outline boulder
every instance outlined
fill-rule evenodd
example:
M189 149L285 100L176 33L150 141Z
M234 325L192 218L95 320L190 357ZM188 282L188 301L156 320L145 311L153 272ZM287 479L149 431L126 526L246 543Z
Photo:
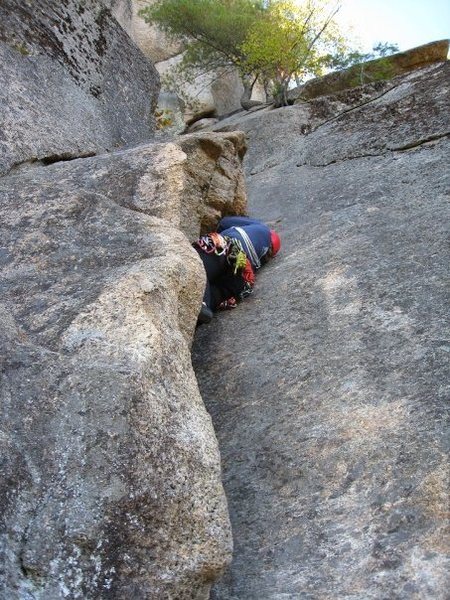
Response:
M194 134L180 137L177 141L181 149L191 157L185 168L184 184L185 190L184 199L181 209L180 227L190 239L195 239L199 233L205 233L213 230L222 216L237 214L245 214L247 210L247 195L244 176L241 166L247 149L245 137L242 132L229 132L225 137L203 133ZM203 198L201 203L195 202L198 197Z
M146 23L144 19L139 15L139 11L146 7L155 3L155 0L106 0L110 5L114 15L131 38L140 49L146 57L154 63L166 60L178 54L182 51L182 44L169 39L159 28Z
M245 201L240 163L245 148L242 134L209 134L183 137L183 147L174 143L146 145L101 156L37 167L0 179L0 278L2 327L0 337L2 435L0 439L2 462L0 501L3 520L0 539L2 596L9 599L110 598L207 598L211 584L229 561L232 546L226 502L222 489L218 449L210 418L204 409L191 364L190 348L204 287L204 268L188 240L198 236L204 218L241 211Z
M227 115L237 110L241 109L241 100L244 90L242 81L237 69L231 68L219 70L216 74L211 84L211 92L214 103L216 113L218 117Z
M289 91L288 97L291 102L298 99L307 100L323 95L327 95L375 81L389 79L422 68L427 65L446 61L449 50L449 40L437 41L386 57L372 60L349 68L342 71L333 72L322 77L310 80L301 86Z
M194 344L194 364L203 398L213 418L221 451L225 486L230 509L235 548L232 566L210 596L216 600L301 598L306 599L339 598L411 600L428 598L443 600L448 596L445 534L448 494L446 410L449 348L445 328L448 315L448 190L450 69L447 62L396 79L388 90L370 88L355 95L323 98L318 105L311 103L247 115L233 123L248 134L249 151L245 163L251 213L279 230L283 244L280 254L259 272L254 295L232 311L221 315L199 330Z
M185 132L186 126L184 115L184 110L185 104L177 94L173 92L161 91L158 98L158 102L155 114L157 131L155 133L155 138L160 139L172 139L173 136Z
M204 117L227 115L241 108L241 98L244 90L242 82L236 70L229 68L223 68L211 73L200 73L192 83L181 83L179 93L186 104L183 111L185 123L191 123ZM155 65L162 77L167 76L171 70L176 69L182 60L183 55L179 54Z
M154 131L153 112L159 90L159 78L155 69L131 41L109 10L108 5L96 0L70 0L60 3L50 0L38 0L31 2L4 0L0 6L0 176L25 163L40 161L46 164L55 161L92 155L149 139Z

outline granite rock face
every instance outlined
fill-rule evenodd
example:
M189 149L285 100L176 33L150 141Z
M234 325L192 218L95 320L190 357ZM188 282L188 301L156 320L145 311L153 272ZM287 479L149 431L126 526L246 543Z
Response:
M245 137L242 133L234 131L224 135L215 135L199 133L177 138L179 146L191 159L186 163L184 184L185 191L181 208L180 227L190 239L195 239L199 232L203 233L213 230L222 216L233 214L245 214L247 207L247 195L244 176L242 169L242 161L245 155L247 148ZM202 198L202 202L196 201L198 197Z
M150 59L153 63L164 61L178 54L182 51L182 44L170 40L161 30L156 27L145 22L143 18L139 15L139 11L148 6L155 3L155 0L108 0L112 5L112 10L114 15L146 57Z
M2 471L0 499L3 519L1 534L1 597L20 600L74 598L207 599L210 586L229 561L232 543L226 502L221 482L218 449L210 418L204 409L191 363L190 347L204 287L204 270L187 237L199 233L203 216L209 210L233 213L242 209L240 158L245 148L242 134L208 134L184 138L182 148L174 143L147 145L106 155L39 167L0 179L1 360Z
M315 102L233 118L221 126L245 130L250 148L245 162L251 213L278 228L282 238L281 254L259 273L254 296L199 330L194 347L194 363L201 391L218 435L236 550L232 566L211 594L214 599L276 600L347 598L362 600L443 600L447 597L448 547L445 541L449 483L447 466L448 434L445 408L448 397L448 291L444 283L448 272L449 128L450 69L448 62L377 86L321 98Z
M400 76L388 81L378 82L274 110L271 106L253 112L239 113L221 121L209 129L217 131L228 131L241 130L247 135L248 149L245 160L246 175L251 175L270 170L281 163L295 160L296 165L301 166L304 161L319 165L339 161L341 157L355 158L380 151L405 150L447 134L449 129L447 120L442 117L442 111L446 109L446 79L448 75L448 63L430 66L405 76ZM431 108L428 114L425 110L415 111L417 96L436 94L437 108ZM355 112L366 120L363 127L352 125ZM341 121L350 123L344 134L334 134L334 127L339 129ZM310 149L311 140L316 140L321 135L321 143ZM274 146L278 138L284 141ZM328 140L329 136L333 136L333 143Z
M111 13L109 4L96 0L69 0L65 2L50 0L35 0L31 1L3 0L0 6L0 176L25 163L41 161L46 164L60 160L92 155L147 140L151 137L154 127L153 112L159 91L159 74L131 40Z
M140 49L145 56L153 63L164 61L182 52L183 48L183 44L169 39L167 35L155 26L148 24L139 14L141 10L155 3L155 0L101 0L111 11L113 15L133 41Z

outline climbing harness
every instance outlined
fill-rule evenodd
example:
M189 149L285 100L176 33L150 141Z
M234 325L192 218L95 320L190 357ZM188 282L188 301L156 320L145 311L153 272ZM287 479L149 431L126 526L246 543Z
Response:
M223 301L218 307L219 310L227 310L235 308L237 305L237 301L245 299L253 293L253 288L255 280L255 276L250 260L246 257L246 263L240 275L244 281L244 286L242 290L239 294L237 298L233 296Z

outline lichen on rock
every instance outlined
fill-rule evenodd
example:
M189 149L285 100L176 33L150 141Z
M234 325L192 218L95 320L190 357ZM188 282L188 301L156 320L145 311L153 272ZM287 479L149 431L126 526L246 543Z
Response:
M50 157L65 159L95 154L142 142L150 138L154 129L153 113L159 91L159 77L157 72L132 42L104 4L95 0L71 0L62 3L51 0L37 0L31 3L14 0L4 0L0 6L0 118L2 135L0 139L0 175L6 174L14 167L44 160Z

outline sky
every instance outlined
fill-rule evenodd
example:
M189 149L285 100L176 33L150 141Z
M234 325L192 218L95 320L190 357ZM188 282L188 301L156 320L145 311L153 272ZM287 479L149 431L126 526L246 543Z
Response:
M353 25L353 38L359 38L363 51L370 51L377 42L385 42L396 43L401 51L437 40L450 38L450 0L342 0L342 7L338 19L341 24L345 26Z

